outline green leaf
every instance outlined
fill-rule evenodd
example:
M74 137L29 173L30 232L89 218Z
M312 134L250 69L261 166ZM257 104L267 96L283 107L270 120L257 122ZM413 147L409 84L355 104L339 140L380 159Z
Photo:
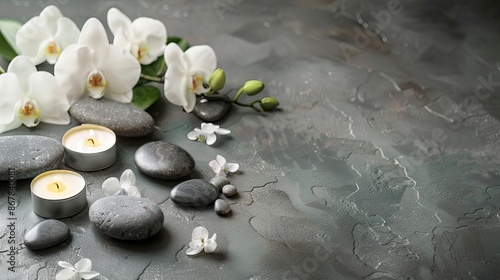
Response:
M130 104L142 110L144 110L151 106L160 96L160 90L157 88L153 86L145 85L147 86L136 86L133 90L133 96L132 100Z
M4 68L0 65L0 74L6 73L5 72Z
M148 65L141 65L141 73L142 73L146 75L155 77L159 77L164 75L166 71L166 67L163 56L159 56L158 59Z
M22 25L22 23L18 21L7 19L0 19L0 55L6 59L10 61L20 53L15 43L15 37L17 32Z
M167 39L167 45L170 43L176 43L182 50L184 52L190 47L188 42L184 39L180 37L173 36L169 36Z

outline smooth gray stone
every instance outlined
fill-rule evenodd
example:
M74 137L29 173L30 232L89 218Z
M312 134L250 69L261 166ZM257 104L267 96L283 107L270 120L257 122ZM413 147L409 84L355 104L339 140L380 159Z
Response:
M217 199L214 204L214 209L217 214L224 215L230 212L231 210L230 206L229 205L225 200L221 199Z
M181 183L174 187L171 192L171 197L172 201L180 205L184 206L199 207L206 206L212 203L217 199L219 192L218 188L212 184L206 181L199 179L192 179Z
M234 196L237 192L236 186L228 184L222 188L222 192L225 196L229 197Z
M230 180L223 176L216 176L210 180L210 184L211 183L216 186L219 190L220 191L226 185L230 184Z
M56 169L60 164L64 155L64 149L60 142L48 137L31 135L22 135L18 136L0 136L0 168L0 180L9 180L9 177L15 180L32 178L46 171ZM13 171L9 175L9 170Z
M164 220L164 216L159 206L149 199L122 195L116 195L102 198L93 203L89 210L89 217L91 222L104 234L110 237L123 240L139 240L146 239L153 236L161 230Z
M104 98L98 100L90 97L88 97L74 103L71 107L69 112L80 123L87 123L101 125L106 127L114 131L116 135L128 137L139 137L148 135L153 131L154 125L154 120L148 113L133 106L132 105L115 101Z
M68 227L65 223L58 220L52 219L48 219L42 221L38 223L24 234L24 243L26 247L32 250L39 250L51 247L62 243L68 239L70 235L70 231Z
M217 121L221 119L231 110L232 104L221 101L215 101L199 102L203 99L198 98L195 106L193 110L194 115L200 119L207 122L213 122Z
M139 170L148 175L157 178L168 180L173 180L184 177L193 172L195 165L195 161L189 153L180 147L170 143L159 141L155 141L143 145L135 152L134 160Z

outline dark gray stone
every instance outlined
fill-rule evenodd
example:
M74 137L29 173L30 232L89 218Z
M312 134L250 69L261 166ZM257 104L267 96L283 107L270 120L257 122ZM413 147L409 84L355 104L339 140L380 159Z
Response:
M68 239L70 235L70 231L68 227L65 223L58 220L52 219L48 219L42 221L38 223L32 228L25 233L24 238L24 243L26 247L32 250L39 250L51 247L62 243Z
M172 201L180 205L184 206L199 207L206 206L212 203L217 199L219 192L218 188L212 184L206 181L199 179L192 179L181 183L174 187L171 192L171 197Z
M229 197L234 196L237 192L236 186L228 184L222 188L222 192L225 196Z
M216 186L219 190L220 191L226 185L230 184L230 180L223 176L216 176L210 180L210 184L211 183Z
M214 209L217 214L224 215L230 212L231 210L230 206L229 205L225 200L221 199L217 199L214 204Z
M201 102L202 98L198 98L195 106L193 112L195 116L204 121L209 122L213 122L217 121L221 119L230 111L232 104L221 101L211 101Z
M149 199L122 195L101 198L92 204L89 210L89 217L91 222L104 234L110 237L123 240L139 240L146 239L153 236L161 230L164 220L164 216L159 206Z
M133 106L132 105L115 101L104 98L98 100L90 97L88 97L74 103L70 109L70 113L79 123L87 123L101 125L106 127L114 131L116 135L128 137L139 137L148 135L153 131L154 125L154 120L148 113Z
M42 136L26 135L18 136L0 136L0 165L0 180L9 180L9 176L13 177L17 180L22 179L32 178L46 171L56 169L60 164L64 155L64 150L62 144L54 139ZM9 175L9 170L16 171Z
M190 154L179 146L169 143L160 141L156 141L145 144L136 150L134 160L139 170L148 175L157 178L169 180L173 180L184 177L193 172L195 165L194 160Z

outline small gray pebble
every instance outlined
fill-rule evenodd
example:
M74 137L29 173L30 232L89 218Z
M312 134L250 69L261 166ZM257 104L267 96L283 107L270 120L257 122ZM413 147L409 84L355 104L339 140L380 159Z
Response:
M215 176L214 178L210 180L210 184L211 183L216 186L219 190L220 191L226 185L230 184L230 180L223 176Z
M215 122L221 119L230 111L232 104L227 102L219 101L211 101L201 102L202 98L197 98L197 102L194 108L193 112L195 116L204 121L209 122Z
M184 206L197 207L201 207L206 206L214 202L217 198L219 194L219 189L212 184L206 181L199 179L192 179L183 182L174 187L171 191L171 198L174 203Z
M24 243L26 247L32 250L39 250L51 247L62 243L68 239L70 235L70 231L68 227L65 223L58 220L52 219L48 219L42 221L38 223L32 228L25 233L24 238Z
M225 185L222 189L223 194L228 197L234 196L237 192L237 190L235 186L233 185L227 184L229 185Z
M217 214L224 215L230 212L231 210L230 206L229 205L225 200L221 199L217 199L215 202L214 207L214 209Z

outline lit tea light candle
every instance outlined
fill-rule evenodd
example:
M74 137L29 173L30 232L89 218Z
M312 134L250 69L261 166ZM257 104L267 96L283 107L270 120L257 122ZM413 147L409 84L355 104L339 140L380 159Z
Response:
M62 141L65 151L65 160L69 167L82 171L92 171L104 169L112 165L116 159L116 134L111 130L102 126L90 124L81 124L83 125L69 129L64 135Z
M74 216L80 212L86 207L87 203L85 185L85 181L83 177L77 173L66 170L53 170L41 174L34 178L31 183L31 192L33 211L38 215L45 218L50 218L59 219Z

